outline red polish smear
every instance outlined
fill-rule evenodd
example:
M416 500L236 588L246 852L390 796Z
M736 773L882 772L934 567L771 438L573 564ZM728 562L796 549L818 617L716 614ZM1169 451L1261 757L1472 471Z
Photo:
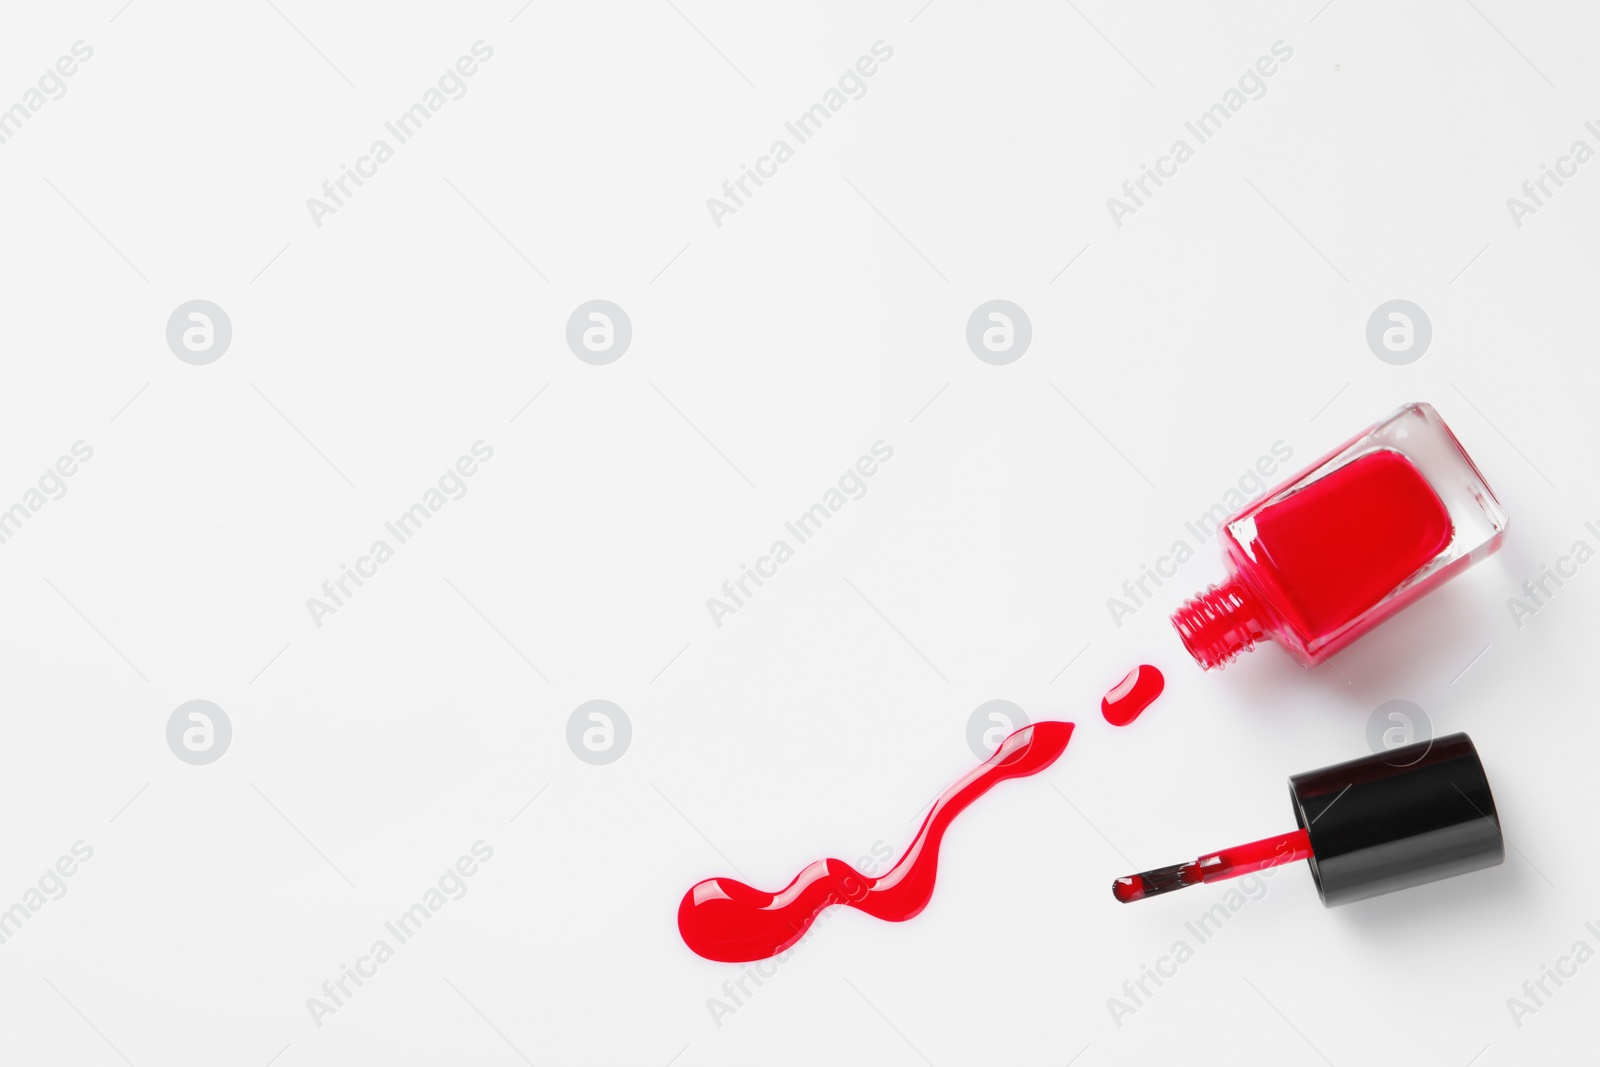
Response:
M957 814L1001 780L1033 775L1051 765L1064 751L1075 727L1071 722L1044 721L1019 729L1004 740L991 758L948 788L937 798L912 843L891 870L876 879L862 874L843 861L831 858L812 863L779 893L762 892L732 878L710 878L689 888L678 909L678 926L685 944L700 956L722 962L748 962L773 956L796 944L821 912L833 904L844 904L883 920L897 922L912 919L927 906L935 885L939 848L945 832Z
M1158 669L1148 664L1143 664L1135 668L1103 698L1101 708L1103 717L1114 726L1125 726L1134 721L1164 690L1164 677Z

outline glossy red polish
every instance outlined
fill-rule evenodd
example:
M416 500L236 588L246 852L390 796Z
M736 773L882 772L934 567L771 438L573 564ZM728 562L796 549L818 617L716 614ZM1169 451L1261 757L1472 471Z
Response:
M1135 720L1164 690L1165 680L1160 670L1148 664L1141 664L1132 670L1111 690L1103 697L1101 708L1103 718L1113 726L1126 726Z
M1187 651L1206 669L1220 668L1264 638L1274 640L1306 667L1319 663L1443 582L1498 549L1508 517L1473 463L1432 405L1417 402L1400 409L1223 522L1218 530L1229 577L1184 603L1171 619Z
M942 839L955 816L1000 781L1037 774L1063 754L1075 726L1069 722L1043 721L1021 728L1005 738L990 759L950 786L937 798L918 832L893 868L879 878L864 875L840 859L819 860L804 868L787 887L775 893L759 890L733 878L717 877L698 882L687 891L678 908L678 927L684 943L699 956L722 962L749 962L777 955L799 942L823 910L840 903L886 921L899 922L913 918L925 908L933 894Z

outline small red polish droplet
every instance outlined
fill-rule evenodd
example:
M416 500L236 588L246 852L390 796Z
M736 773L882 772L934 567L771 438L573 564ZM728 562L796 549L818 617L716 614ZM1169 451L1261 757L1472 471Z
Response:
M1144 664L1135 668L1102 699L1102 715L1108 723L1119 727L1131 724L1164 690L1164 677L1158 669L1148 664Z
M1116 900L1123 903L1127 903L1142 899L1145 895L1145 883L1141 875L1135 874L1115 880L1113 884L1113 893Z

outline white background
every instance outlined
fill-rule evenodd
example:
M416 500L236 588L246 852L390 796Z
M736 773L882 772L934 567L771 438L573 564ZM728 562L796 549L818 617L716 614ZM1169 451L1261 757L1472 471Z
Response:
M1600 920L1594 895L1592 649L1600 565L1588 565L1518 629L1506 603L1598 521L1592 320L1600 164L1583 169L1518 228L1505 203L1596 119L1595 16L1576 3L1280 4L829 4L348 4L109 1L8 7L0 40L0 106L10 106L78 39L94 57L0 149L5 386L0 392L0 505L10 507L79 439L95 456L0 549L5 715L0 909L17 902L80 839L94 856L0 948L0 1061L33 1064L587 1064L1224 1062L1498 1064L1587 1055L1600 969L1588 963L1518 1028L1506 1004ZM1164 616L1222 572L1212 543L1119 629L1105 604L1280 439L1302 464L1413 398L1437 404L1513 515L1505 550L1317 671L1268 646L1213 676L1186 660ZM1468 729L1486 760L1510 847L1503 867L1332 912L1301 867L1282 871L1119 1027L1108 1004L1222 895L1215 886L1124 908L1106 892L1112 877L1291 828L1285 776L1366 753L1368 716L1390 699L1414 701L1439 733ZM676 902L696 879L735 872L775 889L813 858L904 846L922 804L969 766L968 715L997 697L1080 725L1066 756L1043 776L1000 785L953 828L932 905L903 926L838 912L730 1016L710 1009L740 968L699 960L677 939ZM705 603L880 439L894 459L742 609L716 628ZM481 38L495 54L409 144L319 229L305 204ZM495 457L336 614L315 625L305 604L481 438ZM1115 226L1105 204L1280 39L1294 58L1136 214ZM319 1027L306 1003L480 839L495 850L468 887ZM715 226L705 203L881 39L894 58L740 210ZM993 297L1027 309L1033 345L1008 367L981 363L965 345L966 317ZM593 297L627 309L633 344L609 367L580 362L563 339L569 313ZM1434 342L1408 367L1380 363L1363 338L1373 308L1400 297L1427 310ZM180 363L163 334L173 308L199 297L227 310L234 341L211 366ZM567 748L567 716L595 697L626 708L634 738L618 762L591 767ZM190 767L167 748L167 717L191 698L219 703L234 727L223 759ZM1129 730L1099 720L1097 698L1141 659L1168 671L1169 693Z

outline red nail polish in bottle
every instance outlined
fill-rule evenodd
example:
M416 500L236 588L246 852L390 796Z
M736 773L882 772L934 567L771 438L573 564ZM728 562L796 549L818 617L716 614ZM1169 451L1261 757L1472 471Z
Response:
M1507 514L1433 406L1415 402L1363 432L1223 523L1218 532L1230 575L1188 601L1171 618L1184 646L1204 669L1221 668L1265 636L1275 640L1306 667L1319 663L1422 595L1499 548L1507 523Z

